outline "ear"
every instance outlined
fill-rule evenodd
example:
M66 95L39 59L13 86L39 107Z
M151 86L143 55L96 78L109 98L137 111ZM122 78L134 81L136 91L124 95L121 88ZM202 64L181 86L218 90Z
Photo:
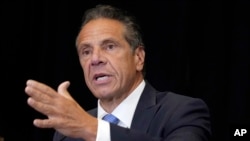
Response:
M143 69L145 58L145 54L144 47L142 46L140 46L136 48L135 53L135 59L136 67L137 71L142 71Z

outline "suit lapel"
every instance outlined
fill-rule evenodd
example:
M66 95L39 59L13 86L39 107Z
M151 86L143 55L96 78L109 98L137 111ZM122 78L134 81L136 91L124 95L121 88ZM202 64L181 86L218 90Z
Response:
M131 125L131 129L136 129L146 133L155 114L160 107L161 106L156 106L156 95L157 91L148 83L146 81L146 85L143 91L137 106L133 119ZM97 117L97 108L91 109L93 110L88 111L88 113L95 117Z
M148 83L146 83L146 85L141 96L136 109L133 120L132 119L131 129L137 129L145 133L146 133L150 125L150 123L154 116L156 112L159 108L161 106L155 106L156 104L156 90Z

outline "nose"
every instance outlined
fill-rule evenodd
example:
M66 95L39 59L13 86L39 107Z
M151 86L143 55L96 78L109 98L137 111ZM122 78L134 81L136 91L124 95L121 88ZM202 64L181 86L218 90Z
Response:
M93 66L97 66L101 65L105 63L104 57L102 51L99 49L97 48L93 50L93 53L91 59L91 65Z

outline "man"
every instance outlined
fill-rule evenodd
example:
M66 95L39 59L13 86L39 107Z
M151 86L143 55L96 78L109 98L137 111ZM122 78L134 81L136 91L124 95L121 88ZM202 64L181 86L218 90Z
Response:
M76 40L76 44L81 66L83 70L86 84L93 94L98 100L98 104L97 108L87 112L71 97L67 90L70 83L67 81L59 85L57 91L42 83L32 80L28 80L25 92L29 95L28 104L35 109L43 114L47 115L48 119L34 119L34 125L41 128L53 128L56 130L53 141L80 141L84 140L89 141L152 141L177 141L205 141L209 139L210 135L209 111L205 103L199 99L184 96L169 92L159 92L152 87L144 78L144 68L145 56L144 45L139 31L139 27L136 23L134 18L130 16L125 12L107 5L99 5L94 8L87 11L80 31ZM102 119L107 114L112 114L118 118L116 124L110 123Z

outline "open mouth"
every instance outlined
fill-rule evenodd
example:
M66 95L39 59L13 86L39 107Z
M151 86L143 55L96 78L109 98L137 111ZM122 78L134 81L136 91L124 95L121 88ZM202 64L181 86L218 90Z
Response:
M109 76L110 75L104 74L97 74L94 76L94 80L98 81L102 81L107 79Z

